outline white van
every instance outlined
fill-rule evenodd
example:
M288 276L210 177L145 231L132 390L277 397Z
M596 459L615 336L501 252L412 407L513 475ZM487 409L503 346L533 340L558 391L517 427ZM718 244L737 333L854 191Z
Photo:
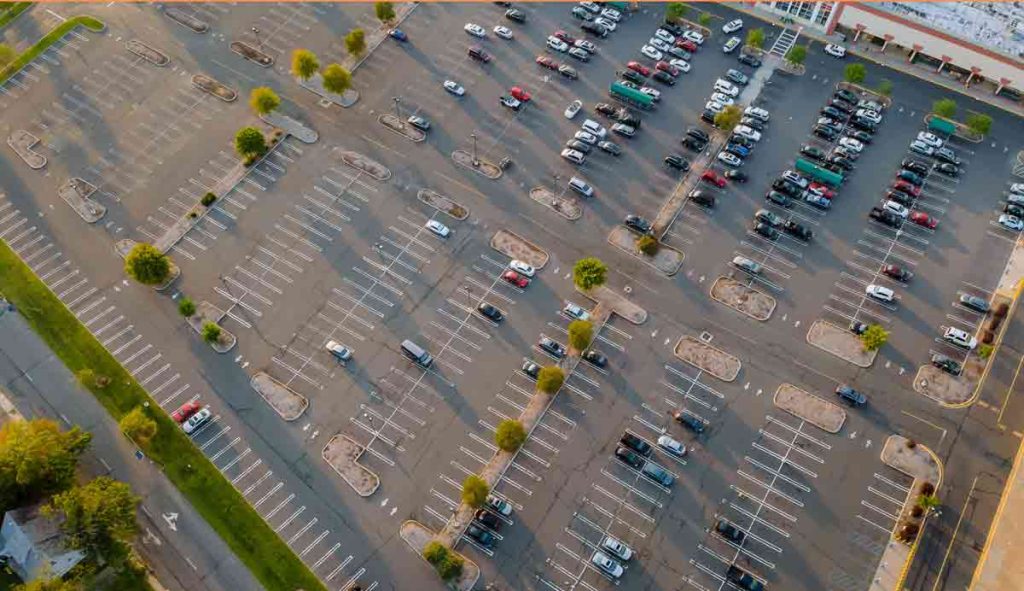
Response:
M590 133L595 136L600 140L606 139L607 131L600 123L591 119L586 119L582 124L582 129L585 131Z
M570 188L587 198L593 197L594 193L594 188L584 181L584 180L574 176L568 182Z
M411 340L404 340L401 345L401 348L404 355L417 364L424 368L428 368L432 365L433 359L429 353Z
M735 85L725 79L719 78L714 84L714 90L732 97L738 96L740 90Z

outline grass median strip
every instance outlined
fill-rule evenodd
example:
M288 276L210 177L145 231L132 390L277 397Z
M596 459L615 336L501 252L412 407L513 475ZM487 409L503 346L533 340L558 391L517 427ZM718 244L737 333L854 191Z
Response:
M8 79L27 65L74 28L80 25L94 32L102 32L106 26L99 20L89 16L77 16L63 22L22 53L8 65L0 70L0 84L5 83Z
M250 570L258 581L269 590L327 591L325 587L252 507L166 414L154 411L151 415L158 424L158 433L143 449L149 457L160 464L167 476ZM91 370L98 376L110 378L105 386L94 385L89 389L116 422L137 406L148 403L152 409L159 406L120 364L94 337L34 273L4 242L0 240L0 293L16 306L20 313L60 359L76 375L82 370Z
M13 21L25 11L32 6L32 2L18 2L10 5L6 8L0 11L0 29Z

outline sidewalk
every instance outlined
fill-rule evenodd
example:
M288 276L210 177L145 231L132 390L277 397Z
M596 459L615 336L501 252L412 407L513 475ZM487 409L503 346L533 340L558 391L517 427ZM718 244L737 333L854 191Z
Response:
M913 64L909 63L902 50L895 47L890 48L884 53L880 52L878 47L862 40L855 43L849 38L845 40L838 34L828 35L802 27L800 37L807 37L823 43L835 43L846 47L849 53L882 66L888 67L985 103L1018 116L1024 117L1024 103L1016 102L994 95L988 88L966 88L952 73L946 72L938 74L935 67ZM800 24L784 24L778 16L761 10L752 9L744 5L730 2L727 6L781 28L800 28Z
M1020 470L1024 453L1024 444L1019 449L1017 456L982 552L970 586L970 591L994 591L1018 588L1024 577L1024 561L1020 558L1024 550L1024 536L1019 535L1024 526L1024 473Z

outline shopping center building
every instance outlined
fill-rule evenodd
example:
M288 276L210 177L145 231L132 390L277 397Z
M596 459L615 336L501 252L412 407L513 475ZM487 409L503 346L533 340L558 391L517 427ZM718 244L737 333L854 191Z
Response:
M1015 3L945 2L915 3L891 2L765 2L756 4L758 9L767 11L796 25L822 33L840 35L848 44L869 45L874 51L884 51L887 55L900 54L910 64L932 68L939 73L968 86L987 89L1009 100L1021 101L1024 96L1024 8Z

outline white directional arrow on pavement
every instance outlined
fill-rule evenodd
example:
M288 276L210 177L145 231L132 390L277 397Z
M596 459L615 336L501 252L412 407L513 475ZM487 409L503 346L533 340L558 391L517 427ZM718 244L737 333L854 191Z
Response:
M162 514L162 516L172 531L177 531L176 522L178 518L178 513L171 512Z

